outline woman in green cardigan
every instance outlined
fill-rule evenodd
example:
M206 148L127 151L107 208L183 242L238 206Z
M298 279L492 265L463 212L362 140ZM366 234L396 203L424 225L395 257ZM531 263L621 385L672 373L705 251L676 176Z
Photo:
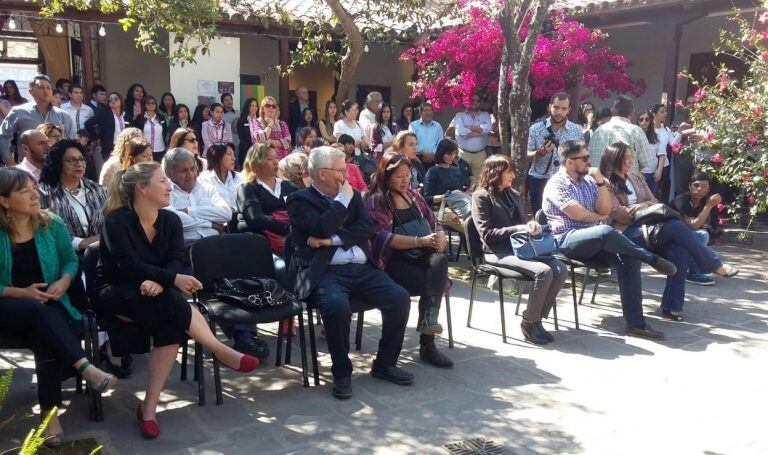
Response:
M79 341L70 329L68 320L82 320L82 315L71 304L66 292L77 273L78 262L66 226L58 217L40 209L40 196L34 178L23 170L3 167L0 171L0 331L6 337L23 341L34 351L38 378L38 396L42 417L51 409L61 406L61 379L63 370L74 367L96 391L103 392L116 384L116 378L91 365L88 361ZM62 442L62 429L58 417L53 417L47 429L47 445L54 446Z

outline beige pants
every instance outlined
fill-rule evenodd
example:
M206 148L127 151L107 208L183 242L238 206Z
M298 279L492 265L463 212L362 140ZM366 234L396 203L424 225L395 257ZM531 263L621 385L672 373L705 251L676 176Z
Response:
M484 163L486 159L486 155L485 151L475 152L468 152L460 149L459 156L465 160L470 166L472 173L472 177L471 179L473 184L477 181L482 171Z

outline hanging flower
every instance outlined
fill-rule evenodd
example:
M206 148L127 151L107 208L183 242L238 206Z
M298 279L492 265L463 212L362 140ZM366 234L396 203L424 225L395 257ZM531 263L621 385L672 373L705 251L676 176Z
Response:
M752 111L755 116L758 117L762 116L763 112L762 108L758 107L755 107Z
M758 139L756 134L754 133L752 133L747 136L747 142L751 145L755 145Z
M723 72L724 73L721 73L719 77L718 89L721 93L722 92L726 91L728 88L729 78L727 73Z
M712 164L717 165L722 164L723 160L722 156L718 153L717 153L712 157L711 162Z
M702 89L700 87L695 93L693 96L695 102L697 103L701 102L704 98L704 93Z
M684 104L682 100L680 99L676 99L675 103L675 107L678 108L683 108L684 106Z
M722 213L723 212L726 210L726 206L722 203L721 203L717 205L717 208L718 212Z
M678 154L681 152L683 145L682 147L682 143L679 142L671 145L671 149L673 153Z
M714 138L714 132L709 132L706 136L705 138L706 142L710 143L713 142Z

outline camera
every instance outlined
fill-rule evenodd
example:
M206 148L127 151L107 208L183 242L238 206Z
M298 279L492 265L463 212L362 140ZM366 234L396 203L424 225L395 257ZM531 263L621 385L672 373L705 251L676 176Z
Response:
M553 145L554 149L552 151L552 158L551 165L555 167L560 166L560 162L557 158L557 151L559 147L559 141L555 135L553 131L549 130L547 135L544 139L544 144L545 146L549 143Z

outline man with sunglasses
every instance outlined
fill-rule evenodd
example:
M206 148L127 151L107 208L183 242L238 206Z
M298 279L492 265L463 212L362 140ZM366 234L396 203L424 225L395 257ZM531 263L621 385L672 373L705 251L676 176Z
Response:
M319 310L323 319L328 347L332 360L333 385L331 394L340 399L350 398L352 393L351 375L353 370L349 355L349 340L351 320L350 299L358 299L382 312L382 334L377 355L371 371L372 376L401 385L410 385L414 380L413 374L397 367L410 309L410 298L408 292L392 280L377 264L371 253L370 241L373 231L373 224L364 205L360 193L352 188L347 180L347 169L344 152L332 147L323 146L311 150L308 164L312 182L310 187L293 193L288 197L287 206L291 224L291 245L286 244L286 255L292 250L288 276L294 277L297 296Z
M551 177L545 187L543 197L543 210L557 239L560 252L569 258L576 260L598 259L618 269L619 287L623 313L629 335L658 340L664 339L664 334L651 328L645 321L642 306L641 263L646 263L663 275L670 276L677 272L674 264L638 246L608 224L601 224L608 219L611 208L610 194L606 186L608 182L597 168L590 169L590 155L583 141L566 141L560 145L559 152L562 165L556 174Z

